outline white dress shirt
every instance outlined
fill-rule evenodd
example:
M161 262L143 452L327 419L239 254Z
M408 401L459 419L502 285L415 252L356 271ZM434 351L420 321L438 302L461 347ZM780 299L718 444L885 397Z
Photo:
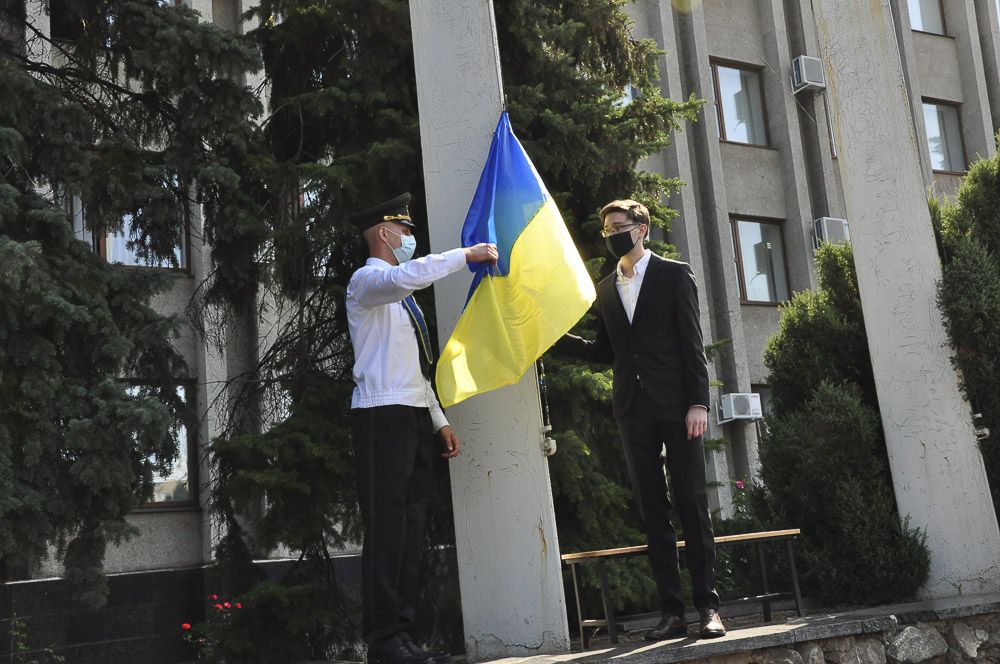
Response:
M419 357L420 349L411 319L401 301L414 291L428 287L435 281L460 270L467 264L463 249L454 249L441 254L431 254L394 266L373 256L351 276L346 295L346 307L350 334L355 354L353 377L356 384L352 397L351 409L393 405L400 405L429 408L434 432L448 424L430 383L422 374Z
M616 270L617 275L616 282L617 290L629 321L631 323L633 319L636 304L640 291L645 272L650 259L650 250L646 249L643 255L633 267L634 276L628 277L623 272L621 262L617 263Z

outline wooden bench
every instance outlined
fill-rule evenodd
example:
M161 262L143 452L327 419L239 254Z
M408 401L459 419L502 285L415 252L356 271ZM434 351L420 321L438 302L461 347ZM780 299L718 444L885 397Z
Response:
M618 626L623 621L659 617L659 613L615 619L613 597L609 585L605 564L607 560L634 556L647 553L647 545L564 554L560 558L569 565L572 576L582 649L587 649L589 640L584 629L606 627L611 644L618 644ZM762 594L723 602L723 606L749 602L761 602L765 621L771 621L771 602L780 599L793 599L799 616L804 616L804 612L795 562L793 543L800 534L800 529L790 529L721 536L714 538L717 547L745 544L752 544L756 546L762 585ZM582 615L577 567L582 563L596 563L601 587L601 596L604 612L604 619L584 619ZM764 543L785 540L790 569L793 593L776 593L770 592ZM685 549L685 543L680 540L677 545L680 553Z

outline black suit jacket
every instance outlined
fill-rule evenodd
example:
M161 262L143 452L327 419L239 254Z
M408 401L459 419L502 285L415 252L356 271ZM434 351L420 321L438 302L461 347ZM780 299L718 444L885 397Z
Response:
M651 254L630 325L616 286L616 272L604 277L597 286L597 336L595 341L588 341L572 335L565 335L555 346L556 351L590 361L613 364L614 372L612 405L614 417L624 416L628 411L637 387L642 386L667 419L682 421L691 405L709 406L709 385L707 363L699 317L697 286L689 264Z

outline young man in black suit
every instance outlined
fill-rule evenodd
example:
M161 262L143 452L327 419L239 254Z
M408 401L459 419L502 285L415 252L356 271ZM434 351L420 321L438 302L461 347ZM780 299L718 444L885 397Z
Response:
M703 436L707 427L709 379L699 315L696 283L689 264L658 257L643 246L651 225L647 208L634 200L615 200L600 211L607 248L619 260L615 272L601 280L597 288L598 327L595 342L568 334L556 344L556 351L595 362L614 363L612 404L637 505L647 531L649 559L661 602L662 620L645 635L651 641L687 635L674 527L660 452L666 444L666 461L673 495L684 531L687 564L692 578L694 606L699 610L701 638L722 637L726 632L718 612L719 602L714 576L715 546L707 499Z

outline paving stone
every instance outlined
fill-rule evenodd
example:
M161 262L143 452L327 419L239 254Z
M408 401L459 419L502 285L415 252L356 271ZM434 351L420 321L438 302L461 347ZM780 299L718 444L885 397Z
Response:
M789 649L773 649L762 652L759 658L754 659L761 664L804 664L804 661L799 652Z
M880 640L872 639L864 639L856 642L852 648L845 655L844 660L845 664L886 664L886 653L884 645Z
M798 651L803 660L803 664L824 664L825 660L823 650L818 644L809 644L804 646L799 647Z
M894 615L880 616L862 619L861 622L862 628L865 633L869 633L884 632L895 628L899 626L899 619Z
M822 644L825 661L834 664L839 664L844 661L844 656L854 645L854 637L843 637L828 640Z
M887 650L887 654L892 661L902 664L918 664L945 654L948 649L947 641L936 630L912 626L908 626L892 639Z
M958 647L959 652L966 657L973 659L977 657L978 651L981 644L985 642L986 638L979 638L975 632L983 632L980 630L973 630L967 623L959 621L953 624L952 629L952 635Z

